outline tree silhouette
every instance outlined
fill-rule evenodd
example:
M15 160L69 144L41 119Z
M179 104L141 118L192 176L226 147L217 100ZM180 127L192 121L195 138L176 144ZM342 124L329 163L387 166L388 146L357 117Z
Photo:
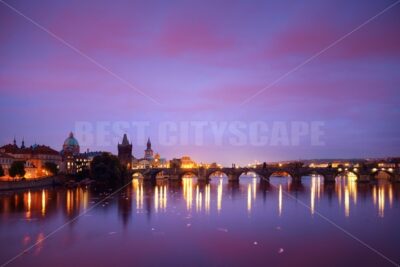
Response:
M17 176L20 177L24 177L25 173L26 175L25 168L25 162L23 161L14 161L11 165L11 166L9 170L9 175L14 178Z
M123 173L123 169L117 157L104 152L102 155L94 157L94 158L91 164L91 175L94 180L101 182L115 185L118 182L122 180Z
M56 164L53 162L45 162L45 164L44 168L53 175L57 175L58 173L58 168L57 164Z

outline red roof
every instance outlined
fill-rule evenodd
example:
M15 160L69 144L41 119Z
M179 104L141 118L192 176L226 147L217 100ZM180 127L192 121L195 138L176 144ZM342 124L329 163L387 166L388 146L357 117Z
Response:
M0 151L3 151L4 153L11 154L31 154L36 155L40 154L51 155L59 155L61 154L57 151L53 149L48 146L42 145L37 145L29 147L24 148L20 148L17 146L12 144L8 144L1 147L0 146Z

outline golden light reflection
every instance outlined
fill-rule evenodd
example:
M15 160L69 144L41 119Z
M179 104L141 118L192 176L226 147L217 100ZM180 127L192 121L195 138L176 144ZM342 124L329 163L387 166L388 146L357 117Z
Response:
M159 204L158 202L159 200L158 188L156 185L154 196L155 210L156 214L158 212Z
M199 187L197 184L196 189L196 211L200 211L201 205L200 200L200 196Z
M163 197L161 203L162 201L162 206L164 207L161 207L165 210L167 206L167 187L168 186L164 185L163 190Z
M323 177L322 177L318 175L313 175L311 178L311 208L312 214L314 213L315 209L315 201L320 199L323 188L322 183Z
M282 200L282 185L279 185L279 191L278 204L279 216L281 216L282 212L282 205L283 207Z
M143 184L141 180L137 179L133 179L132 182L133 191L135 192L136 209L139 210L143 209Z
M384 217L385 201L385 192L383 187L380 187L378 190L378 211L379 217Z
M256 197L257 182L257 177L255 177L252 179L252 183L253 189L252 189L253 191L253 198L255 201Z
M251 192L252 194L251 186L252 185L248 184L247 197L247 208L248 212L251 212L252 204L252 196Z
M160 209L160 211L165 211L167 206L167 186L165 185L161 186L156 186L155 189L154 196L155 210L157 213Z
M28 191L28 198L27 202L28 206L28 211L32 210L31 209L32 198L31 193L32 192Z
M219 181L218 187L217 190L217 208L218 212L220 212L222 207L222 197L223 189L223 185L222 181L223 183L222 177Z
M210 207L210 184L207 184L205 190L205 209L206 213L209 213Z
M43 188L41 196L41 211L42 215L45 215L46 211L46 205L47 197L46 192Z
M357 202L357 176L353 173L350 172L347 176L347 184L349 189L349 193L353 200L353 203L356 204Z
M68 189L66 193L66 206L67 212L69 215L73 211L74 205L74 201L73 203L74 198L74 194L72 190Z
M312 176L311 184L311 188L310 190L311 194L310 198L311 214L314 214L315 210L315 194L316 188L315 190L316 182L315 178L316 177Z
M25 204L27 208L25 215L25 218L28 219L31 217L32 198L32 196L30 191L28 191L27 195L25 192L24 197L24 202L27 204Z
M191 178L182 178L183 186L183 193L186 204L187 210L191 210L192 206L193 198L193 179Z
M202 194L200 191L199 196L199 209L201 212L202 208Z
M343 198L344 204L344 212L346 217L350 217L350 204L351 200L354 204L357 204L357 177L354 173L350 172L343 176L340 176L337 178L335 188L338 195L339 206L340 205L341 205Z
M336 181L335 186L335 191L337 192L339 205L340 207L342 203L342 187L341 178L337 178L340 179Z
M89 195L88 190L86 190L82 188L81 189L81 193L83 202L82 205L84 210L86 210L88 206L89 200Z
M349 190L347 186L345 186L345 194L344 198L345 212L345 216L348 217L349 217L350 213L350 195Z

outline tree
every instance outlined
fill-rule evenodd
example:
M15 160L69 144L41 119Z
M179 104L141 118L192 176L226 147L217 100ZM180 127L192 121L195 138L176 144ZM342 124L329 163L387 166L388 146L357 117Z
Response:
M90 169L88 167L84 166L81 171L76 174L76 177L78 181L80 181L84 179L89 178L91 176L90 171Z
M57 164L56 164L53 162L45 162L44 167L44 169L51 173L53 175L57 175L59 170Z
M14 161L11 165L10 169L9 170L9 175L14 178L14 177L18 176L19 177L24 177L25 173L25 162L23 161Z
M115 184L122 180L123 174L123 169L117 157L107 153L103 153L102 155L94 157L94 158L91 164L91 175L94 180L110 184Z
M5 175L4 171L2 167L2 165L0 165L0 177L4 176Z

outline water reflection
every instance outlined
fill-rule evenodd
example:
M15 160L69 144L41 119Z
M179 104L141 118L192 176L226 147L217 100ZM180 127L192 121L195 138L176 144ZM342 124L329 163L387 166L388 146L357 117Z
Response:
M268 198L275 199L272 203L277 203L278 217L283 215L285 207L283 200L283 196L286 192L295 198L309 204L311 216L321 208L326 208L323 199L327 199L330 203L336 199L336 207L340 209L345 218L351 217L360 200L374 210L379 218L384 218L387 209L395 208L395 202L399 194L399 186L386 181L381 181L375 184L361 184L356 181L356 176L350 175L338 177L335 184L324 184L322 176L304 177L302 184L293 184L290 179L277 178L270 183L260 182L259 177L253 177L243 178L237 183L228 182L227 178L213 177L210 182L199 182L196 177L184 177L180 183L173 183L168 181L153 183L146 183L141 179L133 179L131 187L125 192L119 204L124 211L124 216L131 216L130 209L139 214L145 212L150 216L152 211L159 213L168 211L168 203L179 206L180 201L187 212L203 212L207 215L222 214L227 203L237 203L234 210L238 210L245 205L245 210L249 214L255 211L255 206L261 199L265 207ZM30 220L52 216L60 211L64 211L67 219L75 217L111 193L82 188L67 189L61 188L44 188L46 189L28 190L13 192L3 192L0 196L0 212L1 218L6 219L10 214L21 213L25 220ZM101 205L105 209L110 205L106 202ZM288 202L293 201L288 198ZM240 200L244 204L239 204Z
M248 184L247 197L247 209L249 213L251 212L252 204L251 190L251 186L252 185Z
M350 212L351 200L355 206L357 203L357 177L354 173L350 173L344 176L339 176L336 178L336 182L335 187L338 197L339 204L340 206L343 201L344 203L344 213L346 217L350 217ZM341 199L344 198L343 200Z
M2 254L14 255L41 240L50 232L86 211L90 209L88 214L81 216L51 238L51 247L46 240L22 258L26 259L50 257L49 248L60 250L65 249L67 245L73 252L95 247L101 243L110 252L103 256L95 253L97 261L106 261L108 255L125 250L140 250L145 266L157 266L163 263L146 261L156 258L153 253L162 244L168 253L160 255L175 255L177 244L189 244L195 240L207 240L200 248L209 252L216 251L215 246L221 244L228 251L224 258L232 259L230 266L234 265L238 257L244 254L248 258L252 258L254 252L266 245L279 252L283 246L285 253L297 251L305 236L310 240L317 242L324 242L338 233L333 227L331 232L328 226L323 220L314 220L315 215L320 213L347 229L360 234L360 239L369 239L361 233L370 233L372 228L375 235L387 239L393 238L392 242L387 242L389 250L398 239L394 233L399 221L398 212L399 207L400 185L382 181L375 184L358 183L353 177L338 177L336 183L325 183L322 176L303 177L302 183L293 183L291 179L280 177L272 177L269 183L260 181L259 177L245 176L238 182L229 182L227 178L214 177L208 182L200 181L195 177L186 177L178 181L160 181L148 182L141 179L133 179L132 184L119 193L108 198L112 192L112 188L44 188L0 193L0 224L0 236L4 237L2 245ZM333 250L342 253L354 248L354 243L348 242L351 246L346 248L346 242L328 242L332 249L327 250L325 246L319 253L327 253L324 258L329 256ZM190 262L178 262L171 260L168 265L189 266ZM183 245L184 254L190 255L191 250ZM265 249L260 249L260 258L265 259ZM298 228L305 232L299 238ZM17 240L12 244L8 244L5 240ZM294 262L289 262L284 266L293 266ZM84 253L77 253L79 257L85 257ZM343 266L342 261L334 266ZM268 264L253 264L262 267ZM258 248L253 247L256 240ZM320 246L310 248L318 250ZM219 251L214 256L220 256ZM329 260L336 260L333 256ZM90 208L97 204L95 209Z
M187 210L191 210L192 206L193 196L193 182L194 178L188 178L184 177L183 179L182 177L183 191L183 195L186 202L186 206ZM198 185L196 188L196 206L197 208L198 196Z
M207 184L205 188L205 210L207 214L209 213L210 209L210 184Z
M283 207L282 199L282 186L280 183L279 187L279 191L278 204L279 216L283 215L282 214L282 205Z
M143 209L143 195L144 197L143 190L143 181L139 179L133 179L132 184L133 190L135 194L136 209L138 210L138 211Z
M217 207L218 213L221 211L222 207L222 202L223 186L223 182L222 178L219 178L217 193Z
M154 193L154 202L155 210L156 214L159 210L162 211L166 211L167 205L167 185L156 185Z

